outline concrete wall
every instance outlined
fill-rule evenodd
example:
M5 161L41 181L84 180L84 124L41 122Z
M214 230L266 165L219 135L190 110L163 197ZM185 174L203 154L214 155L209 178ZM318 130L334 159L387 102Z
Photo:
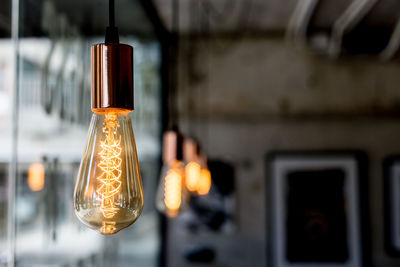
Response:
M400 261L387 256L383 247L383 216L382 159L391 154L400 154L400 122L396 114L400 114L400 66L397 62L383 63L374 57L357 57L335 60L294 49L279 37L268 37L246 38L236 41L226 38L215 39L211 41L197 40L194 47L187 38L182 41L182 54L179 83L181 120L187 133L195 133L202 143L210 158L225 160L235 164L238 204L238 235L249 241L242 251L247 266L264 266L265 262L267 218L265 156L270 150L358 149L367 152L369 159L369 199L373 257L373 265L384 267L399 266Z

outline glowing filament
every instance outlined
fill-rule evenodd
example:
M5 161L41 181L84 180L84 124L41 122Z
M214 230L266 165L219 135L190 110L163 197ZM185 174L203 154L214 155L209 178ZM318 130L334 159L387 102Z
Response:
M112 114L108 114L105 119L103 131L106 135L104 140L100 142L101 150L98 154L101 159L99 164L97 165L102 171L101 175L97 178L100 182L100 185L96 191L101 199L101 203L100 208L105 218L111 218L118 212L119 208L114 205L114 197L120 192L121 184L120 177L121 179L121 150L120 139L116 139L116 128L118 127L117 116ZM106 227L102 225L109 230L112 225L107 225Z
M107 234L113 233L115 232L115 228L116 222L111 222L103 221L101 229L101 232Z
M168 210L168 214L172 217L176 215L178 211L181 204L182 184L182 178L180 174L176 171L172 169L173 170L169 170L167 175L165 179L164 202Z
M200 165L197 163L193 161L192 161L188 163L185 168L185 184L188 190L191 191L196 191L198 186L198 184L200 177Z

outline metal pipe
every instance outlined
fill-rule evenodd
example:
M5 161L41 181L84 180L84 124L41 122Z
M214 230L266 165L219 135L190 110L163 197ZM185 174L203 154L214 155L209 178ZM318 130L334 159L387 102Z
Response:
M301 47L307 47L307 29L309 25L310 20L315 10L319 0L300 0L297 5L289 21L287 29L286 37L297 45Z
M328 52L331 56L336 57L341 53L342 41L344 34L352 30L369 12L372 8L379 0L354 0L348 7L344 12L336 21L334 24L332 31L331 39Z
M399 49L400 45L400 17L399 17L388 44L386 48L381 52L380 56L381 60L386 61L388 61L393 58Z

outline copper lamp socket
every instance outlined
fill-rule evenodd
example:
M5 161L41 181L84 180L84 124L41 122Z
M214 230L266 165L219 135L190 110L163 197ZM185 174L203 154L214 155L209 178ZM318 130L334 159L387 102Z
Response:
M183 159L183 145L184 139L183 135L179 132L178 131L170 130L171 131L166 131L163 136L163 163L166 164L170 164L175 161L182 161Z
M186 162L195 161L198 157L198 155L200 151L200 147L198 143L194 140L192 139L184 139L184 143L183 150L184 159Z
M107 109L120 109L130 111L134 110L134 98L133 75L133 47L125 44L113 43L108 43L104 44L96 44L91 47L91 71L92 75L91 92L91 106L93 111L103 111Z

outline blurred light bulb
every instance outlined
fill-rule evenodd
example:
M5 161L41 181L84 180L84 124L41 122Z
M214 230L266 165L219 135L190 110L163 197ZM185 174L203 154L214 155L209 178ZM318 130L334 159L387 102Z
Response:
M196 162L192 161L188 163L185 168L185 172L186 186L189 191L193 192L197 190L199 181L200 179L200 164L199 164Z
M200 173L200 177L197 188L197 193L200 195L206 195L210 191L211 185L211 174L209 170L207 169L201 169Z
M75 212L79 219L85 224L103 234L113 234L131 225L139 216L143 207L143 195L135 142L132 127L131 120L127 111L121 111L113 110L104 114L98 113L93 114L86 146L80 167L74 195L74 204Z
M206 155L205 157L204 154L200 154L199 157L199 159L201 166L200 176L197 188L197 193L200 195L205 195L209 193L211 186L211 173L208 168Z
M180 167L177 166L182 164L177 162L172 165L176 165L172 169L168 170L166 175L164 179L165 179L164 184L164 203L167 209L167 215L171 217L175 217L177 215L182 203L182 194L183 182L182 171Z
M200 177L200 165L197 161L197 155L199 148L198 144L194 140L190 139L185 139L184 144L184 158L186 163L187 163L185 167L185 184L187 189L191 192L196 192L198 184Z
M170 217L174 217L178 215L181 210L186 206L187 196L184 177L184 163L180 160L182 157L181 145L183 137L178 133L174 131L169 131L164 134L163 160L164 164L162 170L156 198L156 208L162 213Z
M33 191L39 191L43 189L45 180L45 169L42 163L31 163L28 169L28 184L29 188Z

